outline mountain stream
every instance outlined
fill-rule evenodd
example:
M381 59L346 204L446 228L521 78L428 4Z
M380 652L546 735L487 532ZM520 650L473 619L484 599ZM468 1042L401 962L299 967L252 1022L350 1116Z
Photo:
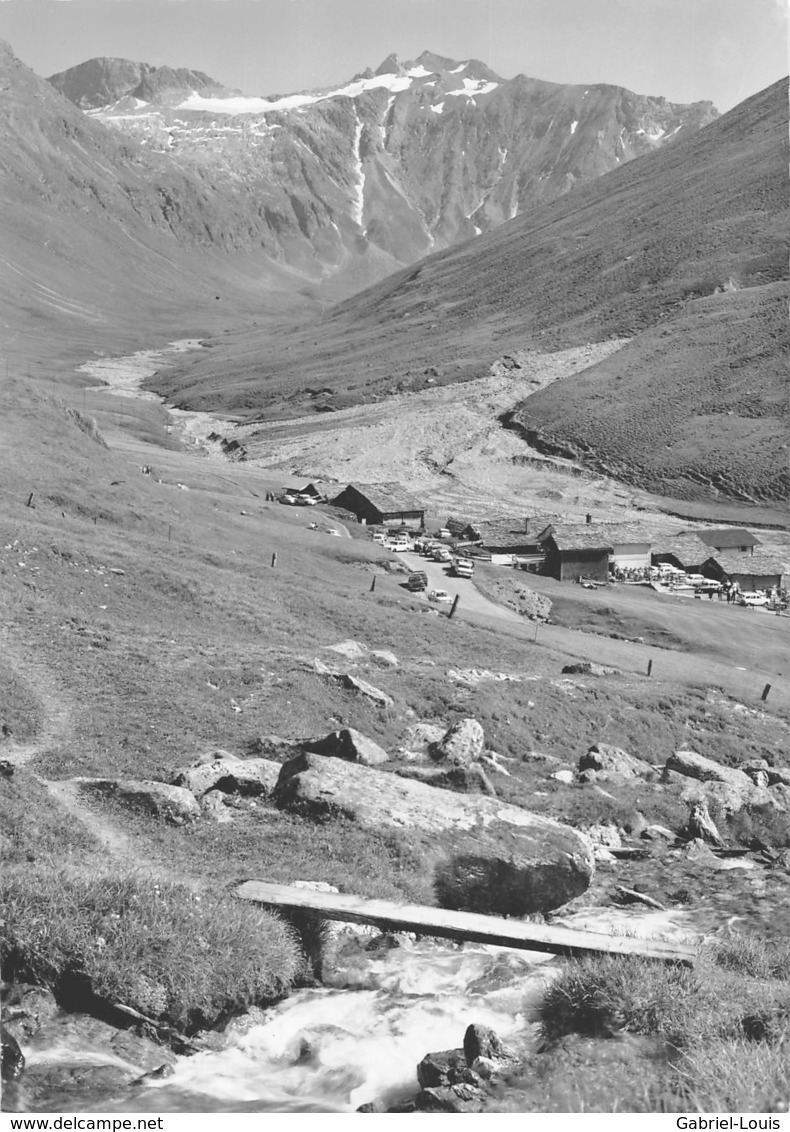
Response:
M563 961L545 954L474 944L459 945L407 936L395 937L388 949L364 949L378 934L371 929L338 929L361 934L360 959L350 972L336 971L331 985L298 990L279 1003L231 1022L223 1034L208 1035L203 1051L176 1059L172 1075L114 1089L63 1090L55 1074L48 1088L46 1073L34 1090L19 1081L17 1111L190 1112L347 1112L375 1099L391 1105L417 1092L416 1065L428 1052L460 1047L466 1027L473 1022L491 1026L515 1051L526 1052L535 1042L537 1027L533 1015L547 981L561 972ZM126 1068L140 1073L140 1067L108 1051L105 1041L71 1035L67 1024L33 1039L25 1050L28 1067L82 1066ZM693 932L681 913L655 913L644 909L597 908L566 915L560 922L567 926L608 933L686 938ZM140 383L167 363L167 356L199 347L195 340L182 340L163 350L141 351L129 357L88 362L79 369L107 384L109 393L160 401L158 395L140 390ZM170 410L174 427L197 443L218 422L210 414Z

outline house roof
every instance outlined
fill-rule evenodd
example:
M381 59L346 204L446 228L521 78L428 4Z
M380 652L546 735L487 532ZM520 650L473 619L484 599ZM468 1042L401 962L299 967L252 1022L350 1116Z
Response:
M744 546L757 546L762 545L760 540L745 528L727 528L723 529L704 530L693 532L700 539L709 547L726 549Z
M788 563L775 554L763 553L758 552L753 555L745 556L741 554L727 554L723 553L715 555L715 560L727 574L755 575L783 575L790 572L788 568Z
M552 537L558 549L562 551L568 551L580 549L595 549L611 551L613 546L612 530L598 525L585 523L577 525L563 524L555 531Z
M529 515L529 529L525 532L523 519L513 518L483 520L473 525L477 528L482 537L484 545L492 545L504 547L512 547L536 543L538 535L542 533L546 527L556 521L556 516L542 515Z
M425 504L406 490L402 485L396 482L387 482L374 484L353 483L348 485L366 498L376 509L382 513L406 511L425 511Z
M653 555L660 555L673 554L681 563L692 565L699 564L710 556L710 548L697 537L696 533L686 532L657 538L653 548Z

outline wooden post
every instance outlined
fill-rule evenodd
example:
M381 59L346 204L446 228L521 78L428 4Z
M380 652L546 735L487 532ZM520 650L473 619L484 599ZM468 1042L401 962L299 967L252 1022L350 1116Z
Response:
M277 559L277 555L276 551L272 553L271 566L273 569L276 565Z
M653 663L652 659L649 659L648 663L647 672L647 677L651 676Z
M376 583L376 577L374 576L371 583L370 590L371 593L375 591Z
M460 595L456 595L453 602L450 612L449 610L448 618L452 618L455 612L460 600Z
M765 685L761 697L761 701L766 701L771 688L771 683Z
M28 498L26 506L31 507L34 496L34 492L32 491L31 491Z
M168 530L168 541L171 541L172 527L172 525L169 525Z

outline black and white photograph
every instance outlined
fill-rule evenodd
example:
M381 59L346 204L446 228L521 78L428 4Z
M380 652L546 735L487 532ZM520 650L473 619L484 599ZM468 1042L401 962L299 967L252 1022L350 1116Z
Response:
M788 4L783 0L0 0L0 741L2 1129L206 1131L269 1114L464 1115L537 1120L536 1130L606 1132L620 1114L650 1114L653 1129L790 1129L790 512Z

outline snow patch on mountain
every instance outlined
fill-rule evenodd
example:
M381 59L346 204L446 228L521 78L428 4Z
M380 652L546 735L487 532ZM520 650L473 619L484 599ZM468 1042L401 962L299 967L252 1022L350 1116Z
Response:
M578 125L578 120L574 120L571 125L570 130L572 136L575 132Z
M352 202L352 219L361 229L363 226L364 198L365 177L360 150L360 145L363 129L363 124L357 113L353 146L354 164L354 196Z
M295 94L272 100L256 97L231 97L227 98L203 96L194 91L184 100L177 105L176 109L236 115L245 114L265 114L270 112L298 109L335 97L346 97L355 98L366 91L383 88L395 93L408 89L414 79L406 75L383 74L364 79L358 79L340 88L312 94Z
M464 78L464 85L463 89L456 90L447 92L447 96L464 96L471 98L475 95L486 94L497 88L501 84L494 82L487 82L483 80Z
M444 110L444 102L443 102L430 106L431 111L437 114L442 114Z

